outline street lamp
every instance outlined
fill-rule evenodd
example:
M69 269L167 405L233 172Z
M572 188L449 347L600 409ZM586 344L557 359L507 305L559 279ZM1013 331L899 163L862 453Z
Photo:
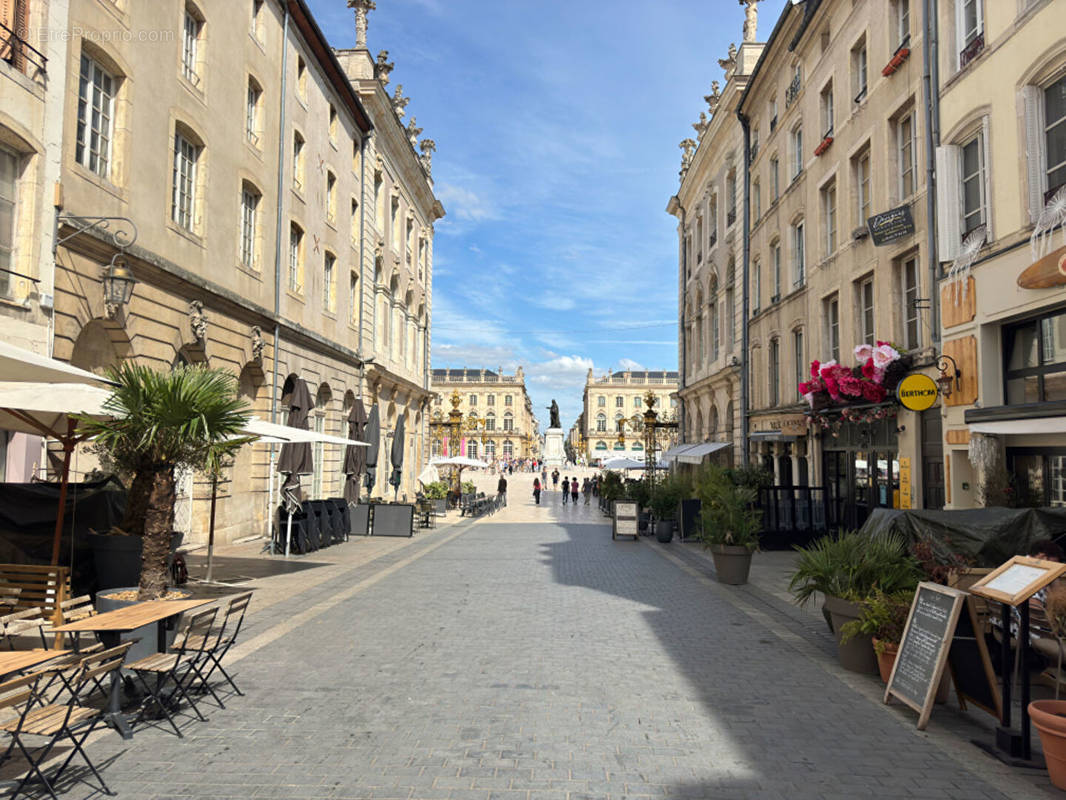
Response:
M961 372L955 359L951 355L941 354L936 362L940 373L936 379L940 392L945 399L951 396L953 389L960 389L960 384ZM947 366L949 362L954 370L952 375L947 375Z
M116 253L104 271L102 278L105 310L108 318L113 318L123 306L129 303L134 287L137 282L121 255Z

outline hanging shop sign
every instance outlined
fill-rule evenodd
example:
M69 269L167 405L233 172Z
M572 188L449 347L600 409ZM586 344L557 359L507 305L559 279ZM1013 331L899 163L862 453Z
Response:
M805 437L807 433L807 417L802 414L791 414L762 417L751 417L751 431L762 433L777 433L783 436L792 436Z
M885 245L915 233L915 226L910 206L904 205L867 218L867 227L875 246Z
M1066 284L1066 247L1062 247L1039 259L1021 273L1016 281L1021 288L1032 289L1038 289L1049 288Z
M927 375L920 373L916 373L907 376L900 382L897 388L897 398L903 407L913 411L923 411L932 407L936 402L938 395L938 387L935 381Z

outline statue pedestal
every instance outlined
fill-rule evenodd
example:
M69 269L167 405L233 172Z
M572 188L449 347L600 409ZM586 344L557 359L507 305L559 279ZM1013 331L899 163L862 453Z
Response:
M545 433L544 444L543 461L547 467L563 467L566 458L564 446L565 434L561 428L549 428Z

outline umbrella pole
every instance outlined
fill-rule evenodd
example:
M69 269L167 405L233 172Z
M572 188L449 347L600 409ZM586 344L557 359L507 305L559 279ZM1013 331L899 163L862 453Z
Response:
M217 474L212 474L212 491L210 509L209 534L205 582L211 582L213 574L213 552L215 533L216 501L217 495Z
M285 550L285 555L287 558L290 554L291 531L292 523L292 518L293 514L289 509L288 514Z
M65 506L69 481L69 472L71 456L74 445L74 430L77 423L71 419L68 423L67 436L62 441L64 452L62 468L58 510L53 542L51 562L53 566L58 565L65 512Z

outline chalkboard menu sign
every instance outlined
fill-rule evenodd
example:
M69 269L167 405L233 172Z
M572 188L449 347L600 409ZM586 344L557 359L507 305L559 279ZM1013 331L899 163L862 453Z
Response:
M998 718L1002 718L1002 703L997 681L992 666L984 634L976 610L974 597L969 596L959 617L948 658L949 665L961 707L965 711L967 700Z
M867 218L867 226L875 246L882 246L914 233L915 227L910 206L904 205Z
M625 535L638 537L638 503L628 501L614 501L612 535L612 539Z
M965 593L933 583L924 582L919 585L914 597L896 660L884 697L886 704L893 695L919 712L918 730L925 729L946 662Z

